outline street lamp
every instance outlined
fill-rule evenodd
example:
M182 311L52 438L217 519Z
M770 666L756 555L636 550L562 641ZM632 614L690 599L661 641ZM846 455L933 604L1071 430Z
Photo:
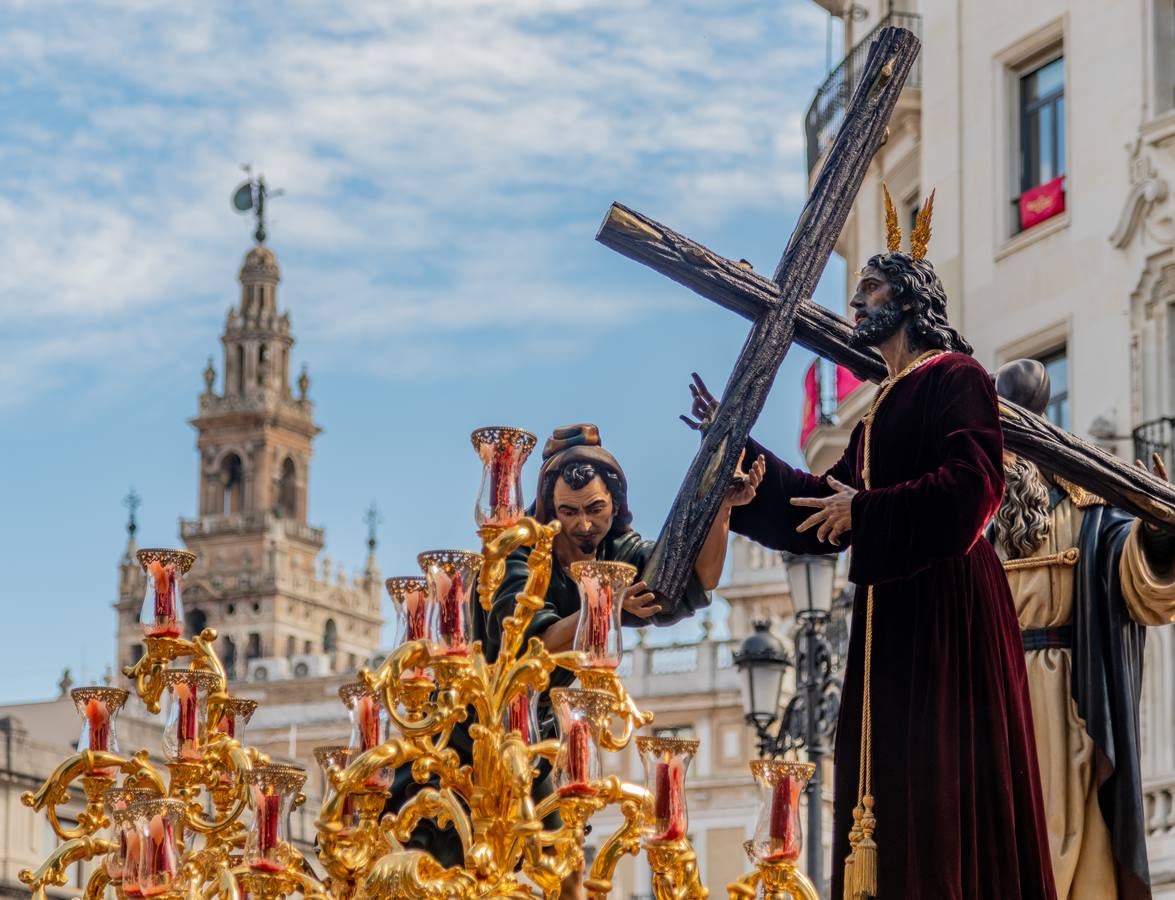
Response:
M807 787L807 875L819 889L823 883L821 768L828 741L834 730L839 707L841 683L834 673L840 654L831 647L827 633L833 601L836 560L830 556L782 554L798 625L795 636L796 691L779 717L779 703L784 673L791 662L781 642L769 633L769 622L755 621L754 630L734 656L735 665L743 674L743 702L746 721L756 729L760 757L778 758L791 749L806 748L808 760L815 764L815 773ZM779 725L775 735L769 729L778 717Z

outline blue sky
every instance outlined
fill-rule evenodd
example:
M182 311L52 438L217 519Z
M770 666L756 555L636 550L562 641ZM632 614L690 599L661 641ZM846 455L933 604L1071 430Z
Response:
M582 0L445 0L256 6L205 1L186 13L165 2L62 4L40 0L9 5L0 32L0 487L5 628L0 639L0 701L50 696L63 666L94 680L112 659L117 560L125 543L123 497L132 484L141 496L139 544L175 546L178 518L194 514L197 463L191 426L207 357L220 364L219 336L252 225L228 206L247 160L288 193L271 204L270 241L284 272L278 300L294 322L293 370L308 364L321 434L311 474L310 521L327 528L328 553L352 571L366 556L363 510L374 500L381 510L379 561L384 575L413 573L416 552L438 546L474 546L472 508L480 471L467 435L480 424L513 423L545 436L555 425L593 420L628 472L637 529L655 536L697 445L681 422L691 369L721 387L746 335L746 322L593 242L608 203L619 200L762 272L772 272L804 198L802 115L825 71L826 16L809 0L715 3ZM755 434L796 460L801 373L811 356L797 347L785 362ZM840 309L843 267L834 259L816 298Z

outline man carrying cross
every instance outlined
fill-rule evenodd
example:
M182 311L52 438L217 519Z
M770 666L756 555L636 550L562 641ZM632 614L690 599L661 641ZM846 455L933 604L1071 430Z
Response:
M1003 494L1002 437L994 387L967 344L947 322L945 292L931 264L924 257L930 229L930 202L919 217L908 253L899 252L901 234L887 193L888 253L873 256L862 271L853 300L854 343L879 349L889 372L863 421L854 430L842 459L821 478L794 469L749 439L746 459L766 458L766 474L752 503L732 511L731 529L772 548L799 553L828 553L852 547L849 579L858 586L836 743L835 802L832 896L910 900L1054 898L1054 891L1023 656L1016 615L1001 564L982 533ZM719 406L695 375L692 427L705 429Z

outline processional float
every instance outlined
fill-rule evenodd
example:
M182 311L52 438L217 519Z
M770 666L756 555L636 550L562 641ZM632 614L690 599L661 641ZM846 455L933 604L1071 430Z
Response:
M81 687L71 692L82 723L78 748L24 804L45 815L60 842L39 867L18 876L40 900L81 860L98 860L84 888L85 900L96 900L111 888L118 898L261 900L300 895L316 900L362 898L558 898L564 881L583 871L585 834L593 815L617 807L623 821L602 843L583 880L589 898L609 897L617 864L625 854L644 853L653 874L654 896L679 900L707 897L687 831L686 776L699 741L634 735L654 719L631 699L618 675L622 594L637 572L625 563L588 561L572 566L582 602L574 650L550 654L538 638L522 639L548 588L558 522L547 525L524 515L520 470L536 439L520 429L492 427L472 433L485 470L476 510L481 552L445 550L419 554L423 576L392 578L386 583L396 609L400 643L374 672L364 669L338 692L351 720L350 742L314 750L327 787L316 822L317 869L289 838L288 817L304 800L305 769L273 760L246 743L244 733L257 702L230 695L213 628L185 638L181 583L196 557L184 550L139 550L138 559L147 577L141 616L146 653L124 672L147 711L157 715L167 694L162 747L123 754L117 741L117 719L130 693L119 687ZM801 852L800 795L813 771L810 763L759 760L750 764L762 796L758 825L746 850L756 869L725 889L730 897L818 898L798 866ZM475 602L488 612L512 552L529 547L526 585L502 626L501 653L491 662L470 632ZM428 851L405 845L423 819L449 829L460 843L462 864L446 868ZM558 666L577 676L578 686L548 690L558 723L557 738L540 734L535 710ZM645 768L643 786L606 773L602 754L619 752L635 740ZM389 804L394 773L408 772L420 788L396 809ZM78 785L86 805L68 828L62 810ZM464 758L450 743L458 727L468 735L473 751ZM553 788L543 796L533 789L549 767Z

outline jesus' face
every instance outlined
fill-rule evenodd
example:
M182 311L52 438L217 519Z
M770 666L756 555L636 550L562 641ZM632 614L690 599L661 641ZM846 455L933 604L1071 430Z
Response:
M905 320L906 312L898 301L893 298L890 284L881 271L873 267L867 267L860 272L855 294L849 304L853 314L854 327L850 342L854 347L876 346L883 343L896 333Z
M575 549L572 555L582 558L593 558L599 545L610 530L614 519L614 504L610 493L602 478L598 475L580 489L574 489L561 478L556 481L553 493L555 516L562 528L555 541L568 541Z

